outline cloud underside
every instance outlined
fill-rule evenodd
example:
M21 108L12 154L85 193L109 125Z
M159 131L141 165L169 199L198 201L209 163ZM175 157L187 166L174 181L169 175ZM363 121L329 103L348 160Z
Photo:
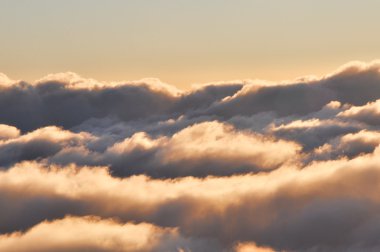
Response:
M321 78L311 77L278 83L259 81L242 81L211 83L183 91L154 79L120 83L102 83L70 73L49 75L33 83L12 80L0 73L0 251L295 251L376 251L380 249L378 234L380 230L380 199L378 195L380 180L380 62L363 63L352 62Z

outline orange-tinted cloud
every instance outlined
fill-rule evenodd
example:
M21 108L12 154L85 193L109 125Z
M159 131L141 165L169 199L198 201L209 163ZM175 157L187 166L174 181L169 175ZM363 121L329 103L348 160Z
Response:
M367 63L353 62L333 73L320 78L301 78L294 81L275 83L256 81L213 83L182 91L155 80L147 79L137 82L107 83L81 77L72 73L49 75L33 83L11 80L4 75L0 76L0 250L10 251L201 251L377 251L380 247L378 236L380 229L380 201L378 195L380 180L380 130L378 120L378 105L380 97L380 68L378 62Z

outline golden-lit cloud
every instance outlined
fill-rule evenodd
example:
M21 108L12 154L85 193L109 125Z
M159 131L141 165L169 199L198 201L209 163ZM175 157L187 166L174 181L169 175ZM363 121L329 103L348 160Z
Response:
M0 140L6 140L18 137L20 134L20 132L16 127L8 125L2 124L0 124Z
M160 169L162 174L167 173L167 176L192 175L206 176L207 175L227 175L236 173L262 171L276 168L283 164L296 161L296 155L300 148L297 144L292 142L267 138L261 135L248 132L238 132L230 125L221 123L214 121L192 125L176 133L170 137L161 137L156 139L152 139L144 133L137 133L121 142L117 143L109 148L105 154L109 158L119 159L123 157L140 155L145 157L143 164L134 163L129 166L140 166L143 170L149 174L158 173ZM147 170L153 165L152 171ZM182 169L177 169L180 165Z
M379 119L378 119L380 115L380 100L375 100L377 101L367 103L367 104L360 106L353 106L350 108L346 110L339 113L338 116L344 118L349 118L364 122L373 125L379 125L380 123Z
M154 138L143 132L134 133L132 136L120 141L118 139L110 140L84 132L75 133L64 129L52 126L42 128L20 135L9 135L12 134L20 134L17 128L6 125L2 125L4 137L13 137L0 142L0 164L8 166L23 160L44 159L48 162L64 164L74 163L90 165L109 165L114 175L125 176L135 174L146 174L156 177L202 176L213 175L228 175L240 173L266 171L274 169L286 163L296 162L300 148L297 143L268 137L248 131L237 131L232 125L215 121L210 121L189 126L171 136L163 136ZM102 149L101 146L109 146ZM178 170L179 165L183 168Z
M236 252L274 252L274 250L270 248L266 247L262 247L258 246L254 243L241 243L236 246Z
M46 214L52 218L68 214L96 215L105 217L116 216L125 221L137 220L151 222L157 225L179 227L180 232L190 237L205 234L211 239L232 245L239 240L253 240L275 248L296 249L300 246L318 246L322 244L331 248L345 248L345 246L371 246L360 242L359 229L364 229L369 243L373 233L368 225L378 218L377 210L380 202L376 194L380 177L380 172L377 165L380 160L379 149L373 153L357 157L351 160L344 159L316 162L306 167L284 167L269 173L233 176L224 178L212 177L202 179L190 177L172 180L154 180L142 175L121 179L111 177L106 168L78 167L73 166L65 168L54 166L48 167L35 163L22 163L0 174L1 198L7 199L9 207L18 211L10 212L2 210L2 217L11 220L26 218L28 206L33 206L32 202L41 204ZM350 243L331 243L329 238L332 233L341 232L340 227L350 230ZM48 199L58 199L64 202L65 208L55 209ZM298 237L303 235L312 237L304 245ZM214 229L222 221L227 229ZM278 233L283 233L284 240L277 240ZM344 240L347 234L340 233L339 238ZM313 225L318 225L319 230L313 230ZM283 222L286 215L289 222ZM23 227L29 227L26 221ZM367 183L370 176L371 183Z
M10 251L209 251L237 252L254 251L377 251L380 247L378 236L380 228L380 199L378 195L380 180L380 130L378 121L380 92L380 68L378 62L365 63L353 62L324 77L307 77L285 82L242 81L204 84L187 91L179 90L153 79L130 82L109 83L83 78L74 73L52 74L32 83L11 80L0 74L0 251Z
M130 223L123 224L109 219L102 219L89 216L83 217L68 217L50 222L44 221L28 230L24 233L18 232L2 235L0 235L0 251L16 251L20 252L35 251L79 251L117 251L121 252L138 251L157 251L157 249L179 251L180 245L176 248L176 242L181 244L181 239L175 229L161 228L145 223L136 224Z

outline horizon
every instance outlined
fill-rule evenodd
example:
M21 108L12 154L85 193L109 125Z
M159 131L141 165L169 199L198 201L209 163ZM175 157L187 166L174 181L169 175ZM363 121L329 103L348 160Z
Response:
M133 80L145 78L157 78L181 88L186 88L193 84L235 79L263 79L275 81L311 74L321 75L351 60L370 61L380 57L380 35L375 32L380 21L377 11L380 7L379 1L368 1L362 2L337 0L331 1L294 0L281 2L253 0L221 1L171 1L159 0L154 2L113 0L105 2L100 0L60 1L37 0L33 1L21 0L16 1L2 0L0 4L0 26L4 39L0 48L0 70L17 79L23 78L30 81L53 72L73 72L100 80Z
M77 81L85 82L86 81L93 81L99 84L107 85L107 84L111 85L127 83L160 83L166 85L168 85L181 91L189 91L211 85L220 85L236 83L252 84L261 86L262 85L287 85L296 84L300 82L308 81L310 79L314 81L320 80L331 76L353 66L359 66L366 67L372 65L376 65L380 64L380 59L375 59L367 62L358 60L349 61L341 65L330 71L320 75L313 74L299 75L292 79L273 80L265 79L242 79L220 80L210 82L198 83L193 83L188 86L182 87L175 84L165 82L158 78L152 77L148 77L132 80L100 80L93 78L90 76L83 76L75 72L67 71L69 72L62 72L50 73L31 81L26 79L14 79L7 75L6 73L0 72L0 74L4 81L11 82L24 82L34 84L48 79L55 80L61 79L65 77L77 79Z

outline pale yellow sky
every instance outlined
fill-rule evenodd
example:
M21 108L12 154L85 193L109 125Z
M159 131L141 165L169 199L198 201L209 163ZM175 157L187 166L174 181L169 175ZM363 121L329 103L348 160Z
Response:
M60 1L38 0L0 0L0 30L2 34L0 44L0 71L15 79L34 80L50 73L72 71L84 76L106 81L133 80L148 77L158 78L165 82L184 88L194 83L239 79L262 79L273 80L292 79L299 76L312 74L323 75L352 60L371 61L380 57L380 36L378 32L380 1L372 0L356 1L344 0L290 0L286 1L242 0L231 1L223 0L185 0L128 1L118 0L70 0Z

